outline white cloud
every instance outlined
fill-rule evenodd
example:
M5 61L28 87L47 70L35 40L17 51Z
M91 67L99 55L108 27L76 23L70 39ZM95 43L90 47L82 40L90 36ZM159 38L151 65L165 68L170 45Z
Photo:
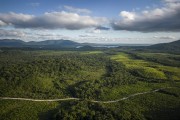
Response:
M99 26L104 23L108 21L107 20L106 18L98 17L93 17L85 15L87 16L82 16L76 13L72 13L63 11L59 12L47 12L42 15L38 16L31 15L27 14L25 14L19 13L21 14L11 12L9 13L0 13L0 20L7 24L10 24L18 28L37 28L54 29L63 28L73 30L82 29L84 28L95 27Z
M158 31L180 31L180 1L178 0L164 0L163 2L164 6L160 8L156 8L147 10L147 9L143 11L139 12L134 12L124 11L120 12L120 15L122 19L118 21L116 21L112 23L112 27L116 30L120 30L137 31L147 32Z
M180 0L162 0L166 3L171 3L178 2Z
M32 41L47 40L63 39L67 39L70 37L62 35L59 33L55 33L51 31L45 31L37 30L31 31L19 29L14 29L10 30L0 29L0 39L21 39L27 41Z
M92 12L90 10L86 9L77 8L70 6L65 5L64 8L70 12L81 13L86 14L90 14Z
M135 16L136 15L132 12L123 11L120 13L120 17L121 15L124 19L129 20L134 20Z
M0 34L1 38L21 38L26 36L26 33L20 30L6 30L0 29Z
M7 14L5 13L0 13L0 20L4 22L4 23L8 25L21 26L26 26L27 22L32 20L34 17L33 15L24 14L20 13L19 14L12 12L8 13Z
M91 37L97 37L97 36L86 34L82 35L79 35L79 37L85 38L89 37L93 38Z
M7 25L7 24L0 20L0 26L3 26Z
M175 40L177 38L173 36L154 36L153 38L160 39L162 39L165 40L163 39L167 40L165 39L170 40Z
M86 33L99 34L101 33L101 30L99 29L89 29L91 30L87 30Z

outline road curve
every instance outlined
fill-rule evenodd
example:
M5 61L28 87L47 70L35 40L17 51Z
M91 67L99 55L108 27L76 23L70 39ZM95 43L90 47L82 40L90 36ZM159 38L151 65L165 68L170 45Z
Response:
M77 100L82 100L84 99L78 98L71 98L57 99L38 99L24 98L19 98L5 97L0 97L0 99L7 100L16 100L29 101L44 102L49 102L62 101ZM172 88L174 87L168 87L164 88L161 88L150 91L138 93L133 94L126 97L121 98L121 99L109 101L100 101L92 100L88 100L89 102L98 103L115 103L121 101L126 100L133 97L141 95L146 94L157 92L164 89Z
M146 94L157 92L164 89L172 88L174 87L168 87L164 88L156 89L154 90L145 92L137 93L130 95L126 97L121 98L121 99L109 101L98 101L90 100L90 102L101 103L115 103L121 101L126 100L133 97L141 95Z

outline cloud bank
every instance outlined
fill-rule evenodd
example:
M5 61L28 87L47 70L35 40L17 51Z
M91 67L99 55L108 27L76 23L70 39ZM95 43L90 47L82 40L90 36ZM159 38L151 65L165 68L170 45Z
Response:
M80 15L76 13L72 13L63 11L59 12L47 12L42 15L38 16L31 15L27 14L24 14L20 13L20 14L12 12L8 13L0 13L0 26L5 25L10 25L15 27L16 28L28 28L47 29L55 29L62 28L72 30L77 30L85 28L100 26L103 23L107 21L106 18L99 17L83 16Z
M6 30L0 29L0 36L6 38L12 38L10 37L15 38L13 37L17 38L21 38L26 36L26 33L22 31L18 30Z
M5 23L4 22L0 20L0 27L3 26L4 26L7 24Z
M162 40L166 39L171 40L175 40L177 38L173 36L155 36L152 38L160 39L164 39Z
M152 9L151 10L147 10L139 12L135 12L123 11L119 14L122 19L118 21L114 21L112 24L113 29L115 30L119 30L136 31L147 32L166 31L180 31L180 0L163 0L164 7Z

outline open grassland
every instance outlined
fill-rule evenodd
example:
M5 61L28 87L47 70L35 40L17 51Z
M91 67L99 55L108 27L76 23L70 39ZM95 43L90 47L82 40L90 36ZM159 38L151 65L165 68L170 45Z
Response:
M145 60L141 59L137 59L133 57L129 54L123 53L119 53L116 55L114 55L110 58L112 59L121 62L126 66L129 71L135 75L137 75L146 78L161 79L165 79L180 80L180 68L178 67L169 66L160 64L161 63L152 62Z
M102 51L85 51L81 52L81 54L100 54L104 52Z

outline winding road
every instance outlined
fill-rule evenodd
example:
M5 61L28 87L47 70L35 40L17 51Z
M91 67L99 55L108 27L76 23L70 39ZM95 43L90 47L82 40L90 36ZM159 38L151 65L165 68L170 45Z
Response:
M24 98L19 98L5 97L0 97L0 99L7 100L16 100L29 101L44 102L42 101L47 102L63 101L76 100L84 100L80 98L71 98L57 99L38 99ZM167 87L165 88L161 88L150 91L138 93L132 94L126 97L121 98L121 99L109 101L100 101L92 100L88 100L89 102L98 103L115 103L121 101L126 100L133 97L146 94L157 92L164 89L172 88L174 87Z

